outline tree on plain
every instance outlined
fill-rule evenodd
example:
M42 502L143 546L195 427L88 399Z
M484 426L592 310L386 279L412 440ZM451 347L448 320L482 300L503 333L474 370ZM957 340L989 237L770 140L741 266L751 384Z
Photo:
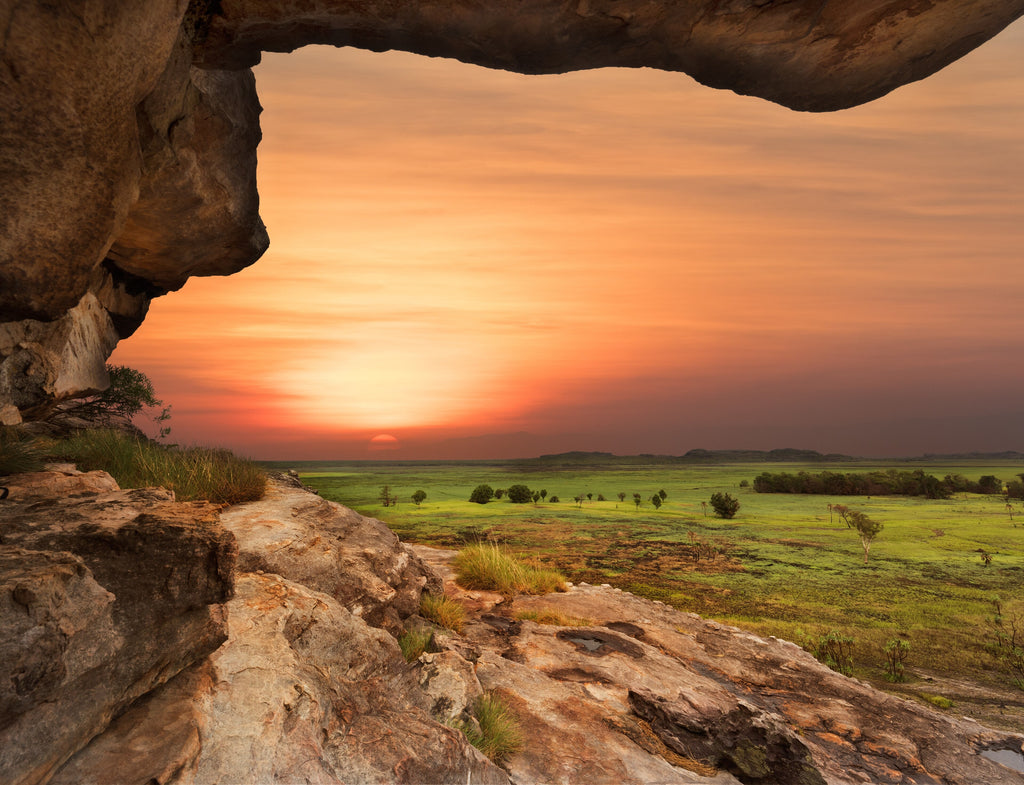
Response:
M651 501L655 508L659 510L662 505L662 498L659 494L655 494L651 497Z
M427 498L426 492L422 490L417 490L411 497L413 502L418 506Z
M624 502L626 496L626 492L620 492L617 494L620 502Z
M633 493L633 498L637 511L642 501L642 496L638 493Z
M861 541L864 552L864 563L867 563L869 552L872 542L883 529L883 524L872 519L864 513L856 510L850 510L848 513L851 528L853 528L857 531Z
M667 492L663 489L660 489L657 494L662 502L666 501L667 496Z
M486 484L480 484L472 492L469 498L470 502L481 504L486 504L495 496L494 491L490 485Z
M717 492L710 497L710 503L716 515L721 518L726 519L732 519L736 514L740 508L740 502L729 494Z
M516 484L509 487L506 492L508 498L510 502L518 504L528 503L533 497L533 492L525 484Z

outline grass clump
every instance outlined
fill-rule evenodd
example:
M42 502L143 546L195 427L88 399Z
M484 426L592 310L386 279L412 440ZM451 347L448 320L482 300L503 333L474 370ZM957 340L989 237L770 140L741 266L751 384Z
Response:
M433 595L425 593L421 595L420 612L423 617L443 627L458 633L462 633L465 617L465 610L462 604L457 601L442 595Z
M45 445L43 441L24 432L20 429L7 426L0 426L0 476L36 471L42 469L45 458Z
M494 692L487 692L479 697L473 705L472 712L475 722L457 722L456 727L464 733L470 743L495 763L500 763L523 747L523 739L519 720L500 696Z
M927 702L941 709L951 709L955 705L954 701L946 697L927 693L920 693L920 697Z
M411 663L415 661L424 653L430 650L433 644L433 634L430 630L422 629L409 629L402 633L398 638L398 643L404 657L407 662Z
M116 430L92 430L81 432L61 442L56 448L61 458L75 462L82 471L99 469L110 473L122 488L131 488L161 486L174 491L178 500L205 500L220 504L234 504L261 499L265 492L267 476L255 462L237 457L226 449L199 447L182 448L163 445Z
M592 620L580 617L572 617L550 609L541 609L537 610L524 610L516 612L515 617L520 620L532 621L537 624L570 627L584 627L593 625Z
M495 544L479 544L469 546L460 551L454 562L456 580L463 586L470 589L480 589L496 591L507 596L519 594L542 594L565 590L565 577L555 571L540 569L524 564Z

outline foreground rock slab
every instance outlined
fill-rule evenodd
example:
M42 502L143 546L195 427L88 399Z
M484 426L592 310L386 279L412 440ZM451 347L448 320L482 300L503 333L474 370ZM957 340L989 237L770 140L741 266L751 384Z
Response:
M374 626L385 628L396 635L402 631L402 620L418 612L421 594L424 588L436 594L441 592L441 584L435 573L430 569L379 520L368 518L340 505L321 498L287 477L271 477L265 499L232 507L221 515L222 524L238 538L240 571L273 573L331 596L353 613Z
M217 508L207 504L177 503L166 490L88 492L56 496L27 492L26 488L69 488L67 472L54 477L34 476L11 483L12 495L0 505L0 690L0 781L20 785L45 782L56 768L87 743L136 700L217 649L227 636L222 606L233 592L236 551L233 537L217 524ZM79 488L111 485L112 479L81 474Z
M436 722L424 708L413 670L406 664L393 637L369 625L328 596L274 575L240 574L235 598L226 606L231 636L207 663L185 673L130 710L105 734L70 762L53 781L53 785L71 785L86 782L96 785L184 785L222 783L261 785L300 783L479 783L495 785L508 782L507 776L469 745L461 733Z
M924 706L892 696L830 670L794 644L772 638L766 639L608 587L579 585L563 593L506 602L466 623L464 636L440 635L441 646L476 661L476 674L483 689L499 692L520 716L526 738L524 749L507 762L513 782L589 783L644 782L736 782L781 785L853 785L857 783L1000 785L1024 782L1024 776L981 755L982 750L1024 750L1024 736L990 730L972 721L952 718ZM579 626L540 625L517 617L542 612ZM449 581L448 592L459 598L462 592ZM426 557L443 566L444 558Z

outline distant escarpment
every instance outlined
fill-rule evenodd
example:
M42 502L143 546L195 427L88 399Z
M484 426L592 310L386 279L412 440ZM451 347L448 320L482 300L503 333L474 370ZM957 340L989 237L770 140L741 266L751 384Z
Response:
M106 387L105 358L141 324L152 298L181 287L191 275L229 275L256 261L269 244L259 213L255 174L260 108L251 70L263 51L290 51L313 42L378 50L397 49L526 73L547 73L608 66L644 66L685 72L707 85L758 96L801 110L834 110L869 101L907 82L924 78L983 43L1024 13L1024 0L878 0L854 3L754 0L594 0L511 3L506 0L421 0L364 4L329 0L210 0L93 1L0 4L0 424L42 417L59 399Z
M287 478L275 478L265 499L220 510L204 503L177 503L163 490L121 491L106 475L67 468L4 480L12 493L0 506L0 779L13 785L272 783L662 783L770 783L780 785L891 783L998 785L1024 781L1024 776L986 757L996 751L1020 752L1024 736L994 731L885 694L827 669L792 643L762 638L607 587L581 585L548 597L514 598L457 587L448 566L452 552L403 545L383 524L321 499ZM500 697L520 724L523 745L496 765L473 747L455 726L470 727L473 706L482 694ZM436 628L418 615L421 593L446 594L467 609L462 634ZM409 630L434 631L428 651L407 663L394 636Z

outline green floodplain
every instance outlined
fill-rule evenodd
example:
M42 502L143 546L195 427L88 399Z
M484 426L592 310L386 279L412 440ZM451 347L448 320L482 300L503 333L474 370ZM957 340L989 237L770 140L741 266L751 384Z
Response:
M852 640L853 675L881 684L887 678L885 645L897 637L909 643L907 679L965 677L1020 698L1020 674L995 653L997 611L1005 633L1015 620L1024 634L1024 502L994 494L957 493L949 499L771 494L753 492L754 478L762 472L859 472L921 469L940 478L958 474L975 481L987 474L1012 482L1024 469L1022 462L959 459L955 462L847 461L836 463L686 463L597 455L571 456L506 462L308 462L271 465L299 471L303 481L327 498L384 521L405 541L452 548L483 539L499 542L531 563L560 570L571 581L613 586L761 634L806 644L834 632ZM482 505L467 501L479 484L506 489L517 483L548 492L546 501L515 504L505 498ZM858 534L828 508L838 503L862 511L885 526L872 543L867 564ZM713 492L730 493L742 505L733 520L716 518L708 501ZM380 493L386 485L398 504L383 507ZM649 499L663 489L665 502L657 509ZM420 489L427 497L419 506L410 499ZM639 493L643 503L637 508L632 494Z

